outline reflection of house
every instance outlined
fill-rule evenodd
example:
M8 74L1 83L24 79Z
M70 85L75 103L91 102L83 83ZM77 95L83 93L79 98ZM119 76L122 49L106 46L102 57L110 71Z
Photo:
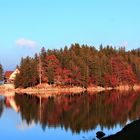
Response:
M17 69L14 71L6 71L4 77L5 84L6 83L13 83L16 77L16 76L19 72L19 70Z
M19 112L19 108L20 110L19 106L16 105L14 98L14 96L9 96L5 97L5 103L6 107L11 108L12 108L17 112Z

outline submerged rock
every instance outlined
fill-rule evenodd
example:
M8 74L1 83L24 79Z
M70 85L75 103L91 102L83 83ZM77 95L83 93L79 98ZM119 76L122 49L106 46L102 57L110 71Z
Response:
M105 136L105 133L101 131L99 131L96 133L96 137L99 139L100 139Z

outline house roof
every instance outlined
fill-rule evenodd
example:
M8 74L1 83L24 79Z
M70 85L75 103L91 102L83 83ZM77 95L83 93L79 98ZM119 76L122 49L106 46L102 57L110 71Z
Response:
M10 78L11 74L15 71L6 71L5 74L5 78Z

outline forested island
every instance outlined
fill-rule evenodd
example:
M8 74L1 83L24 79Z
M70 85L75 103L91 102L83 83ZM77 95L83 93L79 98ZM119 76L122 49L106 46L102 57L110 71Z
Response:
M18 68L20 72L16 77L14 82L15 88L23 88L34 87L37 85L45 83L52 85L64 87L71 87L75 86L85 88L97 86L108 88L109 87L113 88L122 85L127 85L132 87L136 84L138 85L140 81L140 49L130 50L132 51L126 51L124 46L117 49L109 45L107 46L100 45L99 49L96 49L94 46L82 45L75 43L69 47L65 46L63 49L59 49L47 50L43 46L40 53L34 55L34 57L27 56L26 58L21 58L20 64Z

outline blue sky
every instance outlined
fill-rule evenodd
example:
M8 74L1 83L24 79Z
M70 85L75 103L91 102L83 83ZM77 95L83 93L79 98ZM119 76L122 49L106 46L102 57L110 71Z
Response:
M131 49L140 47L140 0L0 0L0 61L3 65L5 70L10 69L14 69L16 65L20 62L20 58L23 56L31 55L32 57L35 52L39 52L42 46L46 46L46 49L60 48L75 42L83 44L93 45L97 47L101 44L105 45L109 44L117 47L122 45L127 47L125 49Z

